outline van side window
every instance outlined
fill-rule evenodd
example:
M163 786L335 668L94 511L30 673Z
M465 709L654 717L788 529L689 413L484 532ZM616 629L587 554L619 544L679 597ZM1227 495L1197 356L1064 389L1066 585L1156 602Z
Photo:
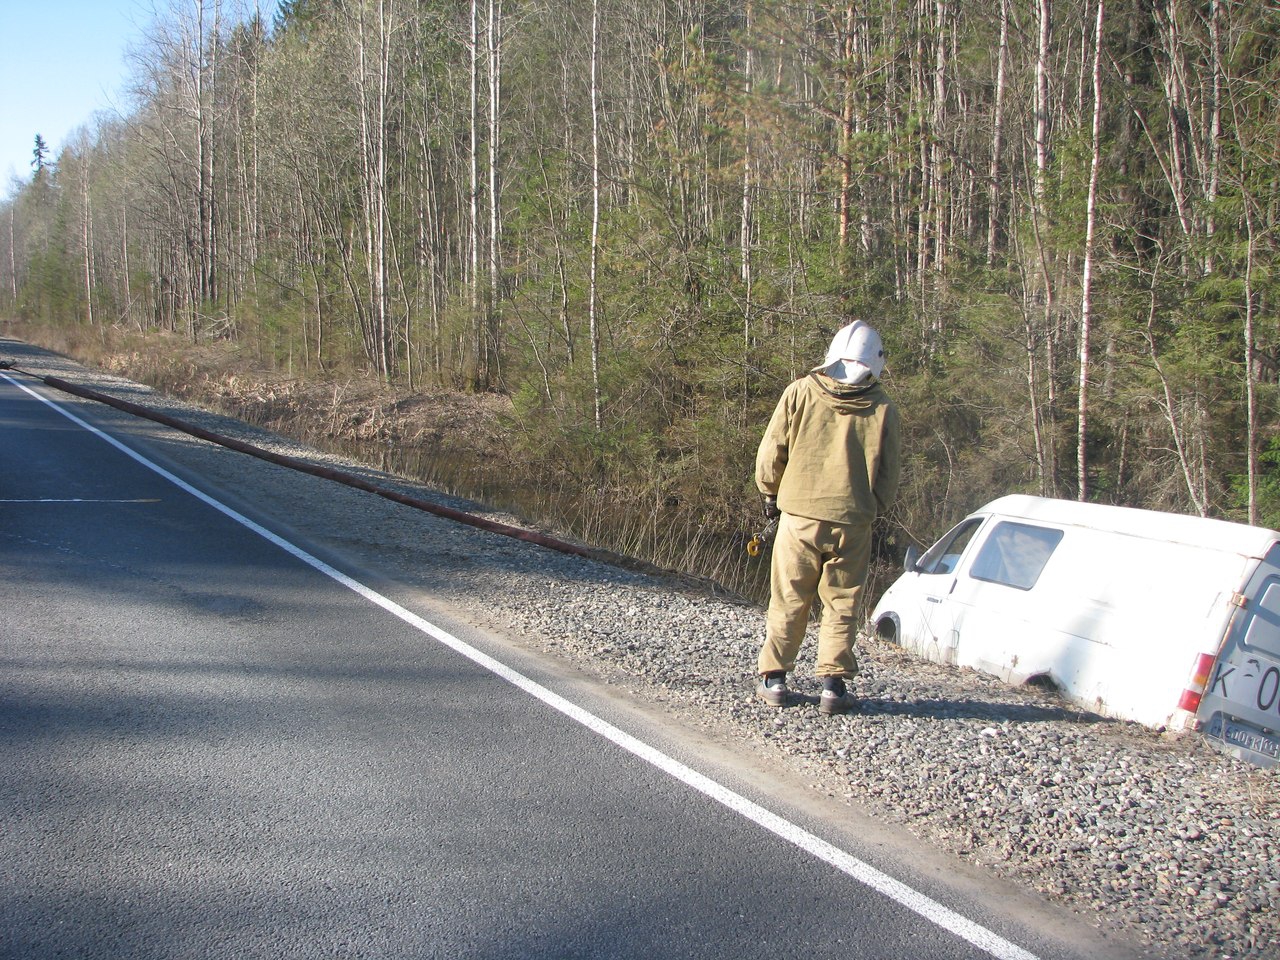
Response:
M916 564L917 572L928 574L947 574L953 572L970 540L985 518L978 517L967 520L954 528L926 552Z
M1008 521L998 523L987 538L974 560L970 573L974 578L1028 590L1034 586L1048 561L1063 536L1063 530L1034 526Z

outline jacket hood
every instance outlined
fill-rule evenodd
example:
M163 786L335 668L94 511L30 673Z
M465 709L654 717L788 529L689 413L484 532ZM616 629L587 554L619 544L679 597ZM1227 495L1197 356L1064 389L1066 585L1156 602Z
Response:
M810 388L819 398L824 403L841 413L850 414L867 411L888 400L878 380L874 377L858 384L848 384L842 383L821 372L811 372L807 379Z

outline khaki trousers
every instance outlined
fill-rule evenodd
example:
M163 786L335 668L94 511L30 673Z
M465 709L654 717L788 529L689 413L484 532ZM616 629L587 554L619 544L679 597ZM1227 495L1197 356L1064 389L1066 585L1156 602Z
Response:
M847 525L782 514L773 547L771 570L771 598L768 611L766 640L758 659L758 672L793 671L815 597L822 601L823 611L819 632L816 674L821 677L836 676L851 679L859 672L853 646L858 628L856 612L868 571L871 545L871 525Z

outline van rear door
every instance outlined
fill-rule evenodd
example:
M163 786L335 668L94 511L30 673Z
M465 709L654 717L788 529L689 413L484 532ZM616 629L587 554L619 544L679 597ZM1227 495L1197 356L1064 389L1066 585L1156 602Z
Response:
M1209 684L1197 712L1205 735L1216 745L1230 753L1260 766L1273 766L1280 762L1280 543L1272 546L1251 577L1238 603L1239 607L1229 626Z

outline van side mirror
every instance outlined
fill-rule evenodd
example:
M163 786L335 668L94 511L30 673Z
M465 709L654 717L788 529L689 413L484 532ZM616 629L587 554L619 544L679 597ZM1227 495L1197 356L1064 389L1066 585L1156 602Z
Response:
M906 548L904 560L904 571L913 573L919 572L917 564L921 556L920 550L913 543Z

